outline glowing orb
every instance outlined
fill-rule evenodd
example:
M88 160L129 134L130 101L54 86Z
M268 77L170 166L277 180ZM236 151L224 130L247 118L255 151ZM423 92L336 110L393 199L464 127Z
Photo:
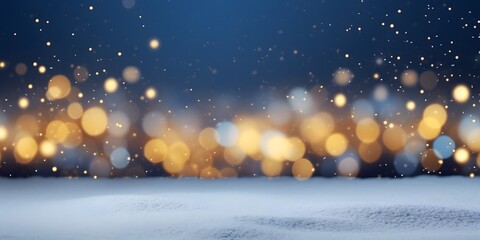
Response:
M88 135L92 136L96 136L100 135L104 133L108 125L108 117L104 110L98 107L92 107L85 111L81 119L81 125L84 130Z
M454 100L458 103L463 103L467 102L470 98L470 90L467 86L463 84L459 84L453 89L452 94Z

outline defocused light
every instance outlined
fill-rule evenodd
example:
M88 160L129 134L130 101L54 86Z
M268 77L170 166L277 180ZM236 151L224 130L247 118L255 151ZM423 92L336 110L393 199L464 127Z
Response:
M0 126L0 141L3 141L7 139L8 135L8 131L6 127L2 126Z
M38 71L40 74L44 74L46 71L47 70L45 66L40 66L38 67Z
M341 68L334 73L334 82L340 86L344 86L348 85L351 81L353 77L353 75L350 71L349 69Z
M153 163L158 163L163 161L166 157L168 153L168 149L167 146L163 140L159 139L151 139L145 144L144 149L144 155L147 160Z
M115 112L110 113L108 119L108 132L113 136L118 137L122 137L128 133L130 129L130 120L127 115L123 112L119 111L115 111Z
M167 158L163 161L163 166L165 170L171 174L173 174L181 172L190 156L190 150L186 144L183 142L179 141L174 143L169 147L168 152Z
M25 109L28 108L29 104L29 102L28 98L24 97L21 97L18 101L18 105L21 109Z
M438 104L431 104L425 108L423 114L423 118L433 118L438 121L438 123L442 126L446 123L447 119L447 113L445 109L442 105Z
M435 88L437 86L438 82L438 78L436 74L432 71L429 70L424 72L420 75L420 84L423 88L427 90L431 90Z
M217 141L215 140L218 138L218 134L214 128L204 128L199 134L199 143L203 148L207 150L211 150L215 149L218 145Z
M279 161L264 159L261 163L261 168L262 172L265 176L272 177L280 175L282 171L283 167L283 162L279 162Z
M346 96L342 93L337 93L339 94L335 95L334 100L334 104L339 108L341 108L345 106L347 102L347 100Z
M408 87L412 87L416 85L418 81L418 75L416 71L412 70L405 70L401 75L401 80L403 85Z
M261 143L261 148L262 154L268 158L273 160L280 161L285 160L285 153L289 151L290 144L288 140L285 135L281 132L276 130L268 130L262 134Z
M87 80L89 77L89 73L87 69L85 67L81 66L77 66L74 71L74 79L79 82L83 82Z
M38 149L38 147L37 143L33 137L29 136L25 136L16 141L14 150L14 154L15 158L18 162L22 164L26 164L32 161L37 153Z
M66 125L68 129L68 133L67 137L62 143L63 146L67 148L73 148L79 146L83 141L83 134L80 128L76 123L70 122L66 122L65 125Z
M98 107L92 107L85 111L81 119L81 123L82 127L87 134L92 136L96 136L100 135L104 133L108 125L108 119L107 115L104 110Z
M281 126L289 122L291 118L291 109L285 102L281 101L274 101L274 102L270 104L268 108L268 112L269 120L275 124L279 126Z
M315 170L311 162L307 159L300 159L296 161L295 161L292 167L292 173L294 177L300 180L304 180L310 178L314 172Z
M311 112L313 105L313 101L309 93L306 89L298 87L296 87L290 91L288 100L293 110L298 112L302 114Z
M160 46L160 41L158 39L154 38L150 40L149 43L149 47L153 50L155 50L159 48Z
M167 128L167 120L165 116L160 112L158 111L150 111L143 117L142 122L142 127L144 131L148 136L153 137L160 137L164 133Z
M48 124L46 128L45 133L46 138L50 139L58 143L61 143L67 139L69 132L67 125L63 122L59 120L53 120Z
M364 143L371 143L375 142L380 134L380 129L378 125L374 120L370 118L367 118L362 120L357 124L356 128L356 132L358 139Z
M358 153L363 161L367 163L373 163L377 161L380 157L382 153L382 148L380 144L376 142L372 142L374 143L365 144L367 143L361 143L359 146Z
M237 146L233 146L231 147L225 148L224 153L224 158L226 161L227 162L232 165L237 165L241 164L244 160L246 156L245 152L240 148Z
M406 105L406 109L410 111L411 111L415 110L416 106L415 102L411 100L407 101Z
M50 140L45 140L41 142L40 147L40 153L45 157L54 157L57 152L57 147L55 142Z
M374 90L373 96L376 101L383 102L387 100L389 93L387 87L385 85L381 84L382 85L377 85Z
M147 88L145 92L145 95L147 99L152 100L156 98L157 94L156 90L154 89L156 88L151 87L149 88Z
M404 147L406 140L406 135L404 131L401 127L397 126L392 126L394 127L388 128L386 129L383 134L383 142L386 147L390 150L395 152L400 150Z
M448 158L452 155L454 151L456 146L454 141L453 140L453 139L446 135L443 135L439 137L433 142L433 148L435 153L439 158L444 159Z
M355 123L359 123L362 120L368 118L373 118L375 112L373 107L372 104L368 101L364 99L359 99L354 102L352 106L351 113L353 119Z
M129 66L125 68L122 73L123 79L125 81L129 83L136 83L138 80L139 82L140 76L141 76L140 71L137 67L133 66Z
M360 170L360 166L358 161L355 158L351 157L347 157L340 160L339 161L337 166L338 172L339 172L341 176L350 177L356 177L358 174Z
M83 114L83 108L81 104L77 102L70 103L67 109L67 113L69 117L76 120L77 119L81 118Z
M217 141L219 145L226 147L230 147L237 143L238 137L239 137L239 133L237 127L232 123L228 121L224 121L219 123L218 123L216 127L216 130L218 134L215 135Z
M477 152L480 151L480 123L479 118L475 115L466 115L460 122L458 128L458 135L461 140L472 150Z
M207 167L203 169L202 170L200 173L200 178L209 179L214 179L221 178L222 176L220 172L217 168L213 167Z
M422 155L422 159L421 161L424 168L429 171L437 171L442 166L443 162L442 160L438 158L434 152L434 150L428 149Z
M261 137L260 133L255 129L253 128L248 128L244 129L240 129L239 137L238 140L237 145L246 153L251 156L252 156L256 154L260 151Z
M117 148L112 152L110 157L112 165L116 168L118 169L122 169L126 167L128 164L130 160L130 155L128 151L124 148Z
M326 150L330 155L335 156L339 156L341 155L347 150L348 146L348 139L342 134L338 133L334 133L328 137L325 143L325 146Z
M470 152L465 148L458 148L457 150L456 148L454 155L454 159L458 164L462 164L462 165L467 163L470 159Z
M327 136L329 136L333 131L335 127L335 122L333 118L330 114L325 112L321 112L314 115L314 116L307 118L303 120L300 126L300 132L303 138L308 142L312 143L316 143L323 142Z
M463 84L460 84L454 87L452 94L454 100L459 103L463 103L467 102L470 98L470 90L467 86Z
M71 90L71 84L69 80L66 76L62 75L57 75L53 77L49 81L46 95L47 99L51 100L55 100L64 98L68 96L70 94Z
M27 70L27 65L23 63L20 63L15 66L15 72L20 76L22 76L26 74Z
M118 87L118 81L114 78L109 78L105 80L104 84L104 88L107 93L113 93L117 91Z

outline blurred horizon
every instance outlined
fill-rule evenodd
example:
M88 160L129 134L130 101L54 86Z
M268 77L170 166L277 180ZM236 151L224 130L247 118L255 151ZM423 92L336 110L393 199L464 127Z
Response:
M292 176L302 180L312 177L401 177L423 175L452 175L477 176L480 163L480 122L478 110L480 4L464 1L378 1L360 0L342 1L266 0L199 1L107 0L70 2L68 1L8 1L0 11L0 80L2 84L0 110L0 177L56 176L69 177L139 177L162 176L211 178L255 176Z

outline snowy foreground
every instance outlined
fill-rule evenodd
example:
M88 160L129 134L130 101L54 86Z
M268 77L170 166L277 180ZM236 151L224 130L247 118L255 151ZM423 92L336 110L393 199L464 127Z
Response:
M75 239L480 239L480 179L461 177L418 177L410 179L313 179L306 181L297 181L291 178L270 179L262 178L217 180L181 179L180 180L160 178L138 180L134 179L99 180L83 179L0 179L0 239L60 239L64 240Z

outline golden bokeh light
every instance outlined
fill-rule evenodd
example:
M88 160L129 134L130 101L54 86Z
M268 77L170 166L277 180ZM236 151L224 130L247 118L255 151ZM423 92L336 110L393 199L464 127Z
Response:
M26 164L32 161L36 155L38 150L38 146L36 141L33 137L29 136L24 136L16 141L14 151L14 156L17 161L18 162L22 164Z
M336 94L333 101L336 107L337 106L339 108L343 108L346 104L347 103L347 99L345 95L343 93L340 93Z
M298 159L300 160L295 161L292 167L292 173L294 177L300 180L305 180L310 178L313 174L315 170L315 169L312 163L307 159Z
M156 98L157 96L157 92L155 88L151 87L150 87L146 89L145 93L145 97L150 100L152 100Z
M38 67L38 71L40 74L44 74L46 72L47 68L44 66L40 66Z
M339 133L335 133L331 135L330 135L325 142L325 148L328 153L329 154L333 156L339 156L341 155L347 150L348 146L348 140L343 134Z
M29 102L28 98L24 97L20 97L22 98L19 98L18 103L19 108L24 109L28 108L29 104Z
M92 136L96 136L100 135L104 133L108 125L108 117L104 110L102 108L98 107L91 107L84 112L81 119L81 125L83 129L88 135Z
M73 102L72 104L71 102L67 108L67 113L69 117L76 120L81 118L83 114L83 108L81 104L77 102Z
M63 122L59 120L52 120L47 126L45 133L46 138L47 138L54 141L58 143L62 143L63 142L67 139L69 132L67 125Z
M74 148L80 145L83 141L83 135L82 131L79 126L75 123L71 122L66 122L65 125L67 126L68 132L67 138L62 142L62 145L67 148Z
M159 139L151 139L145 144L144 149L144 155L147 160L153 163L158 163L163 161L166 157L168 153L168 148L166 144L163 140Z
M360 141L364 143L372 143L376 141L380 134L380 129L376 121L370 118L367 118L362 120L357 124L356 129L356 134Z
M36 118L33 116L29 114L24 114L17 119L15 123L15 130L18 132L25 133L34 136L38 134L40 128Z
M107 78L104 83L104 90L108 93L113 93L117 91L118 87L118 81L114 78Z
M238 146L247 154L251 156L255 155L256 154L260 151L260 146L261 136L259 132L253 128L241 128L240 130L239 137L237 143Z
M261 168L262 172L265 176L272 177L278 176L282 173L283 167L283 162L276 161L274 160L266 159L261 162Z
M232 165L238 165L242 163L245 159L246 155L244 151L240 148L237 146L231 146L233 147L229 147L224 150L224 158L226 162Z
M169 147L168 152L167 158L163 161L163 167L168 173L173 174L178 173L182 171L185 165L185 164L190 157L190 149L184 142L178 141L176 142L175 142Z
M55 100L64 98L68 96L70 94L71 90L71 85L70 81L66 76L62 75L57 75L53 77L52 77L48 83L48 86L46 95L47 99L51 100Z
M330 114L325 112L321 112L303 120L300 126L300 131L301 135L305 141L312 143L323 142L334 130L335 126L335 122L333 118Z
M207 167L203 169L202 169L200 173L200 178L209 179L214 179L221 178L222 176L221 172L216 168L214 167Z
M382 149L381 145L377 142L372 142L374 143L365 144L367 143L362 143L359 145L358 152L359 155L362 160L367 163L375 163L380 157L382 153Z
M3 141L7 139L8 135L8 131L6 127L4 126L0 126L0 141Z
M57 151L57 146L55 142L50 140L45 140L40 143L40 154L45 157L52 157L56 155Z
M288 140L289 146L285 149L283 158L290 161L295 161L300 159L304 156L306 149L306 147L302 140L296 137L290 137L292 138L288 138Z
M421 137L425 139L426 140L430 140L434 139L440 134L442 126L439 121L435 118L429 117L425 118L423 118L420 122L417 130Z
M406 104L406 108L408 111L412 111L415 110L416 106L416 103L414 101L410 100L409 101L408 100Z
M463 103L467 102L470 98L470 89L464 84L460 84L456 86L455 87L452 92L452 96L454 100L458 103Z
M267 158L278 161L282 161L285 160L285 156L288 152L290 147L291 147L288 139L283 133L274 131L276 132L270 132L273 134L264 134L264 137L262 137L262 149L261 147L262 152Z
M160 48L161 43L160 42L158 39L154 38L149 41L149 46L152 50L156 50L156 49Z
M465 148L457 148L454 153L453 157L454 159L457 163L462 165L467 163L470 159L470 152Z
M438 104L435 103L428 106L424 109L423 116L424 120L426 118L432 118L436 120L440 126L442 126L446 123L447 119L447 113L445 109L442 105Z
M216 136L218 135L217 131L213 128L209 127L202 130L199 134L198 140L200 145L205 149L207 150L211 150L215 149L218 145L217 141L216 140Z
M383 135L383 142L385 146L386 147L391 151L396 152L400 150L404 147L406 140L406 134L404 130L399 126L395 126L387 128L384 132Z

